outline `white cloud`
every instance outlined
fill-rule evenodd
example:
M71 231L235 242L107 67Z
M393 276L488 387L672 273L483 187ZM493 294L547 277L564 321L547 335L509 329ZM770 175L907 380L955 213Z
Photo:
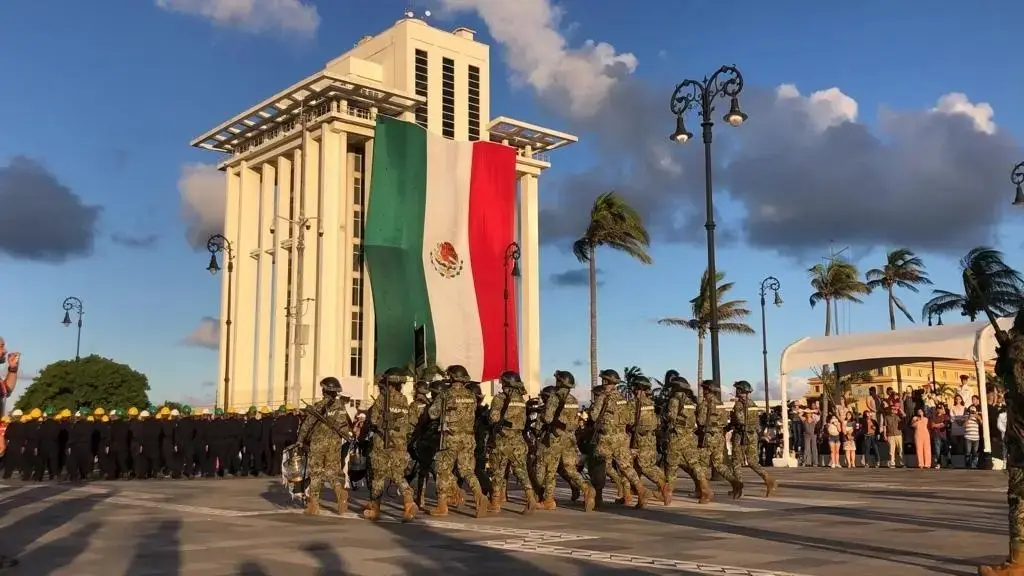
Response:
M579 48L571 48L565 35L558 29L563 12L548 0L440 0L443 7L452 11L475 11L487 25L491 37L505 49L504 59L516 75L516 79L529 85L542 97L568 99L568 113L577 118L587 118L597 113L613 87L621 76L630 74L637 68L638 60L632 53L618 53L614 47L607 43L588 40Z
M220 323L218 319L211 317L203 317L192 333L187 336L182 340L182 344L216 350L219 348L220 335Z
M321 21L317 8L307 0L156 0L156 5L162 9L201 17L209 20L218 26L233 27L255 32L279 31L308 36L315 35Z
M995 133L996 127L993 120L994 110L990 104L986 103L973 104L964 93L951 93L943 96L939 99L936 107L930 110L934 113L940 113L950 115L960 114L969 117L972 121L976 130L990 135Z
M187 224L186 238L190 245L197 249L205 249L207 242L211 235L223 232L226 206L225 174L212 165L200 163L191 163L183 166L178 184L181 206L180 218Z

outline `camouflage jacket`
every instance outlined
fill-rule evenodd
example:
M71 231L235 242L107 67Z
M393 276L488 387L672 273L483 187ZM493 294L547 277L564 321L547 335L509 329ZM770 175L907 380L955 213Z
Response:
M1012 331L1008 341L999 346L995 370L997 374L1003 381L1005 388L1004 397L1006 404L1006 413L1007 419L1005 437L1004 436L1007 465L1016 468L1024 467L1024 397L1021 387L1024 382L1024 335L1019 335Z
M478 402L476 395L461 384L457 383L440 392L427 409L431 420L439 420L443 418L450 434L474 435ZM443 404L446 412L442 414L442 404Z
M298 432L298 439L300 443L308 444L311 451L322 449L336 449L340 452L342 444L351 438L352 423L347 410L347 402L339 398L332 399L324 398L304 410L308 412L313 411L322 416L327 424L321 422L319 418L307 413Z
M721 435L724 431L724 425L727 420L726 414L718 408L718 403L717 398L711 397L706 393L698 400L696 412L697 426L703 429L704 434L710 434Z
M730 426L733 431L734 437L740 434L749 438L756 438L758 434L758 420L756 414L751 415L749 400L736 399L732 409L729 414L729 420Z
M545 405L540 420L555 437L560 437L564 435L574 435L579 423L579 401L567 390L563 393L557 391L551 395Z
M367 421L374 431L374 444L383 446L385 432L388 437L388 442L391 447L399 447L404 450L413 425L410 421L411 414L406 396L398 390L389 389L376 398L367 413ZM387 400L382 396L387 393ZM387 404L387 412L385 412L385 404Z
M520 393L516 392L511 393L503 392L492 398L488 415L488 421L494 428L496 435L495 440L502 439L522 439L522 434L526 426L526 403Z
M669 400L667 409L665 415L665 424L669 431L678 434L688 434L693 432L695 428L696 416L695 406L687 396L683 393L675 393Z
M627 402L626 409L624 415L630 429L641 435L647 435L655 433L658 427L658 420L653 399L647 395L635 397Z
M594 421L598 434L617 434L625 432L625 426L629 421L630 417L627 410L627 401L614 389L596 397L590 409L590 418Z

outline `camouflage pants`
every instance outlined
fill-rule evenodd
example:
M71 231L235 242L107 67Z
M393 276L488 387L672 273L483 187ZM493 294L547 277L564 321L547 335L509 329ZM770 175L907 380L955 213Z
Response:
M504 434L497 438L490 452L490 479L492 494L503 494L506 488L507 471L510 467L516 479L527 494L533 493L533 487L526 468L527 447L525 441L517 432L512 435Z
M481 492L481 487L475 472L475 437L471 434L450 434L445 439L445 447L444 451L438 451L435 459L438 496L451 497L457 485L455 475L456 470L460 479L469 484L474 494Z
M663 470L658 467L657 437L653 434L638 434L636 437L635 457L636 467L642 475L659 486L665 482L665 475Z
M1019 549L1024 548L1024 506L1021 505L1024 498L1024 467L1008 466L1008 486L1007 490L1008 510L1010 545L1011 549Z
M405 475L410 459L407 448L398 444L393 444L386 449L383 441L375 439L370 454L370 500L380 500L388 481L393 482L402 494L411 489L405 477Z
M309 491L311 500L318 500L325 482L331 483L336 491L344 487L345 473L341 456L341 446L334 443L329 443L322 445L317 445L315 450L311 448L308 458L308 467L310 479Z
M545 497L554 498L555 490L556 473L560 473L574 489L584 492L589 486L577 469L579 456L574 437L567 435L551 439L551 446L545 450L544 475L542 481Z
M745 437L734 434L731 441L732 447L732 470L733 474L737 480L742 480L741 471L745 464L748 467L763 480L767 482L767 477L766 473L759 463L758 442L756 437Z
M643 488L640 479L632 465L632 455L629 450L628 439L625 433L599 433L595 454L597 459L605 463L605 471L615 482L615 476L612 475L612 463L617 469L618 473L638 492ZM628 488L623 481L621 485L624 489ZM615 483L620 485L620 481Z
M665 456L665 468L666 478L673 482L676 477L678 468L682 467L687 474L694 480L695 486L699 485L701 480L707 480L700 458L700 454L696 438L691 432L671 434Z
M704 445L700 450L699 456L700 473L706 478L710 479L713 471L717 471L725 480L731 483L739 482L731 467L726 466L724 461L725 445L723 436L719 434L709 434L704 435Z

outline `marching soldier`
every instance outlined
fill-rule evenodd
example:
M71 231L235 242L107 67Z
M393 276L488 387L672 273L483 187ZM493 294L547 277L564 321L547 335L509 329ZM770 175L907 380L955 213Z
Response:
M665 414L665 425L668 435L668 439L665 456L665 469L667 480L674 483L679 466L693 479L699 503L704 504L713 501L713 493L701 465L697 438L695 434L696 408L696 397L688 381L673 370L666 374L665 386L669 386L671 394Z
M744 465L748 467L765 482L765 497L769 497L778 487L778 480L771 479L760 465L758 457L758 420L756 415L750 415L752 387L749 382L741 380L735 383L736 399L730 415L730 427L732 431L731 443L732 451L732 471L737 481L741 482L741 471ZM742 490L733 496L737 498L742 496Z
M23 419L24 415L22 410L16 409L11 414L11 420L6 429L5 434L6 447L4 454L3 479L10 479L15 470L22 470L25 462L24 452L28 425Z
M346 409L349 398L342 395L342 386L336 377L326 377L320 383L323 398L306 409L306 418L298 431L298 441L308 447L308 465L310 481L308 502L304 513L311 515L318 514L320 495L325 481L330 481L337 497L339 506L338 513L343 514L347 508L347 492L344 488L345 480L345 471L342 466L341 453L343 444L351 439L351 420Z
M584 480L578 469L580 455L577 447L576 432L579 425L579 402L570 392L575 385L574 377L570 372L558 370L554 373L555 383L555 390L550 393L544 405L544 411L540 418L545 428L542 442L546 444L543 450L543 466L544 477L540 479L543 485L544 497L543 509L551 510L556 508L555 490L556 472L560 472L574 490L582 493L584 497L584 508L588 513L594 509L596 493L594 487Z
M180 474L186 478L192 478L201 473L203 456L205 452L205 448L200 441L197 441L198 431L197 420L192 415L192 410L190 406L184 404L181 409L182 416L177 421L175 431L175 439L178 451L179 460L177 469Z
M409 408L410 412L409 421L414 427L409 437L408 450L415 465L406 480L411 483L415 481L415 502L418 508L422 508L425 497L427 481L432 471L436 447L437 436L435 428L427 412L430 401L431 386L425 381L420 380L415 384L414 398Z
M417 510L412 489L404 476L409 463L408 438L412 427L408 402L401 388L407 377L402 369L390 367L379 380L380 393L367 412L367 421L362 430L372 433L370 453L370 467L371 473L369 502L363 513L364 518L375 521L379 519L381 499L386 484L389 480L397 486L403 497L403 521L410 521L414 519Z
M271 467L271 474L281 474L283 450L297 441L300 422L298 416L285 405L281 405L271 424L271 440L273 456Z
M533 513L537 505L536 495L526 470L527 448L523 434L526 426L526 403L523 397L525 389L520 377L516 372L506 371L500 377L502 392L493 398L488 415L488 422L491 427L491 493L490 512L500 513L505 493L507 472L509 468L525 491L526 502L523 514Z
M630 448L635 454L636 469L644 476L657 485L665 505L669 504L672 496L673 486L667 482L664 471L658 467L657 432L659 423L655 410L654 402L650 394L652 388L649 379L644 376L637 376L629 383L633 391L634 397L628 401L624 414L630 424Z
M67 451L68 456L67 463L67 470L71 481L76 483L88 479L92 472L94 457L92 451L92 437L95 430L94 423L87 420L83 415L83 410L78 410L68 432Z
M107 472L109 480L127 479L131 469L131 448L129 426L129 422L122 418L121 410L111 410L110 416L109 431L108 456L107 460L110 467Z
M445 446L439 450L435 461L437 480L437 506L429 513L433 516L444 516L448 514L448 501L458 489L454 473L456 468L459 476L472 488L476 506L476 517L485 516L487 504L474 468L476 451L475 426L478 401L476 394L470 389L471 381L464 366L454 365L448 368L447 375L450 385L435 398L428 409L429 418L440 422L440 441Z
M726 417L718 406L720 401L721 389L713 380L706 380L701 383L703 391L697 407L697 434L700 450L701 474L708 479L715 470L729 482L732 487L730 494L733 498L741 498L743 491L743 484L734 474L731 468L726 466L724 462L725 443L724 438L724 425L726 421Z
M143 446L144 437L143 432L144 418L149 416L149 412L144 410L141 412L135 407L131 407L128 411L129 420L128 424L130 440L130 455L132 466L133 475L135 479L141 480L147 478L147 462Z
M614 464L630 485L623 487L627 491L624 496L628 495L629 486L633 487L637 495L637 509L645 508L648 493L632 466L632 459L629 449L629 441L625 431L625 423L628 422L627 403L615 388L622 381L615 370L605 369L600 374L601 383L604 390L603 394L595 400L590 409L590 417L595 421L596 431L595 457L607 467ZM592 481L598 482L592 475Z

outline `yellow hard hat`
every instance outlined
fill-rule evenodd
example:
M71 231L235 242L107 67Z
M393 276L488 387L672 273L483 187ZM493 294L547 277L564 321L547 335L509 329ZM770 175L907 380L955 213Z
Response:
M97 407L93 412L94 417L95 416L101 416L105 414L105 410L101 407Z
M42 414L42 411L38 408L33 408L29 414L32 419L36 419L41 418Z
M270 414L271 412L270 408L267 406L262 406L259 411L262 414Z
M129 416L138 416L139 414L139 410L135 407L134 406L129 408L127 412Z
M8 423L11 421L10 417L6 416L2 416L4 417L0 418L0 422L7 423Z
M64 418L63 414L58 412L57 414L53 415L53 419L59 421L64 419Z
M159 409L159 413L165 415L170 413L170 408L166 407L168 406L164 406Z
M31 421L33 419L28 415L22 415L19 421L22 423L27 423Z
M161 419L166 415L162 412L157 412L154 416L155 419Z
M70 409L64 408L66 409L61 410L59 414L62 418L67 418L71 416L71 412Z
M101 420L103 422L109 422L109 416L105 415L102 415Z
M91 415L90 415L86 417L86 420L89 422L94 422L94 417Z

